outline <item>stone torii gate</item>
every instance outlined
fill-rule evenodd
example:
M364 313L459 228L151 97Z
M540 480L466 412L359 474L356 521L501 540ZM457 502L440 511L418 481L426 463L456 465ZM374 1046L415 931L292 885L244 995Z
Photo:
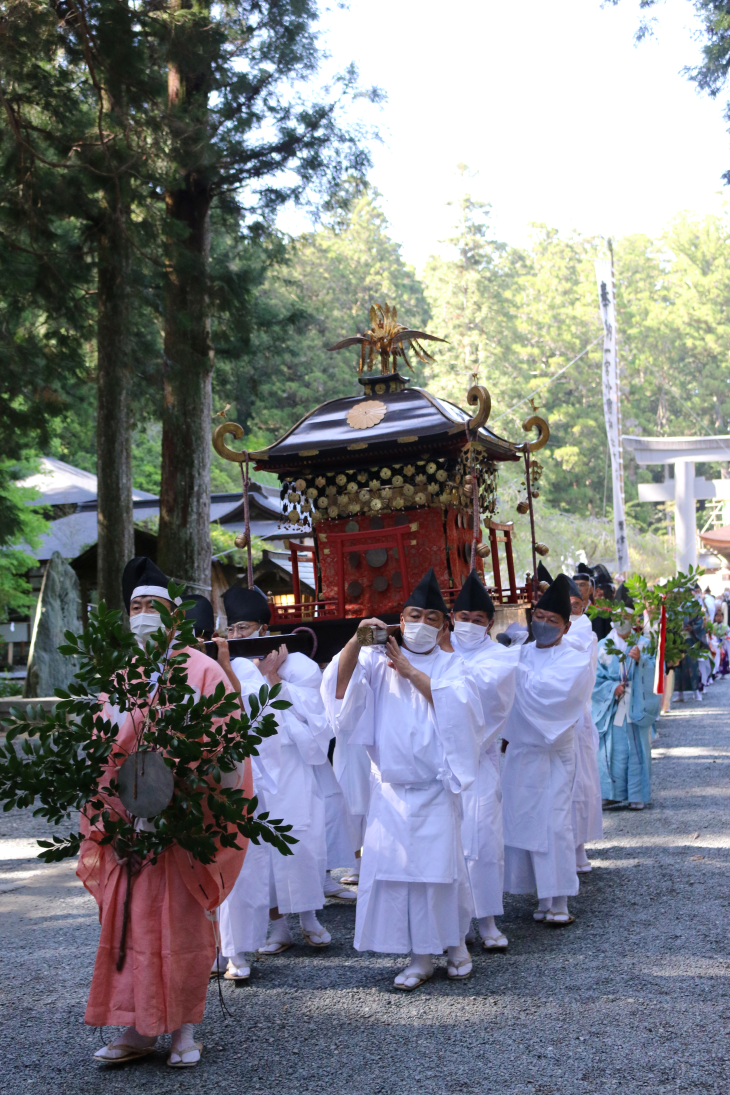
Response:
M730 461L730 436L649 438L645 437L624 436L622 440L625 448L631 451L639 465L658 464L674 464L674 479L669 478L667 466L664 483L639 484L639 501L656 502L675 501L676 566L678 570L686 571L689 565L698 565L696 507L697 499L730 499L730 479L709 480L695 476L695 461Z

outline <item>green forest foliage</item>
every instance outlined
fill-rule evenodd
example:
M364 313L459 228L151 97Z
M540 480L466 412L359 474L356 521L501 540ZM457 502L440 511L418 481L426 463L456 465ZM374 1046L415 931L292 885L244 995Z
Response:
M466 197L459 202L456 227L442 254L430 258L419 279L391 237L376 193L365 191L315 231L286 242L278 261L269 268L254 304L257 319L249 352L218 367L214 382L221 407L230 402L229 414L244 424L252 447L272 441L320 401L356 392L354 354L328 355L327 345L367 326L367 309L372 300L396 302L400 316L449 340L434 350L435 364L414 377L433 392L463 404L474 373L493 395L492 429L512 439L521 438L521 422L533 410L525 398L542 388L533 403L551 424L551 443L540 455L545 467L541 505L548 511L611 520L612 502L600 382L601 326L593 261L608 254L606 241L534 225L528 247L514 248L492 237L488 206ZM650 435L728 432L730 415L730 328L726 316L730 268L730 216L692 217L686 213L675 220L659 240L636 234L615 243L624 432ZM638 501L638 482L663 479L662 467L640 468L626 455L627 508L634 529L656 534L638 554L653 573L671 565L664 510ZM502 479L506 519L515 516L507 501L513 472L505 470ZM551 384L552 378L596 339L585 356ZM721 475L720 465L698 466L698 474ZM214 473L220 480L237 472L219 467ZM610 525L601 527L600 542L610 541Z
M593 260L607 255L607 241L534 225L528 245L515 248L493 237L489 206L466 196L457 204L454 233L418 276L392 235L376 191L352 181L315 230L291 239L269 232L237 238L222 223L215 226L211 261L218 290L213 331L216 348L213 408L242 423L251 449L271 442L320 402L357 392L355 353L328 354L328 345L367 326L370 302L396 303L401 318L449 339L434 350L435 363L414 373L414 381L462 405L475 373L492 394L491 428L514 441L522 437L521 422L532 410L530 398L550 424L552 439L540 456L545 468L538 511L542 538L553 547L549 561L557 570L559 558L611 559L612 503L600 384L601 327ZM651 435L730 433L730 326L725 305L730 291L730 215L698 217L683 213L658 240L636 235L615 241L624 432ZM639 469L627 455L626 487L635 565L651 575L671 573L673 552L662 507L638 503L637 483L664 477L662 467ZM94 387L74 380L73 401L51 421L47 452L82 467L94 470ZM158 408L141 387L134 450L135 486L155 492L159 489L160 431ZM517 488L513 466L501 474L501 517L519 522L514 510ZM216 458L212 471L212 490L239 490L239 469ZM596 345L551 384L552 378L597 338ZM719 476L721 465L699 465L696 473Z

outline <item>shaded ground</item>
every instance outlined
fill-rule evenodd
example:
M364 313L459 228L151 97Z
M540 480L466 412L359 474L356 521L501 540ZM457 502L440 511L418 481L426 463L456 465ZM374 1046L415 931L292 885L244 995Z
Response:
M206 1048L199 1068L183 1072L165 1068L165 1053L115 1072L90 1061L101 1034L82 1025L98 930L94 904L76 881L71 864L47 868L35 861L33 838L44 826L20 814L0 815L0 1052L0 1093L52 1092L56 1095L170 1091L264 1095L364 1095L418 1091L424 1093L481 1092L499 1095L602 1095L606 1092L727 1093L730 1021L730 959L727 946L730 765L730 683L712 686L704 704L689 701L661 720L654 765L654 807L639 814L623 812L604 815L606 836L592 853L595 869L572 904L578 920L571 928L558 932L533 923L531 901L509 897L503 925L512 943L507 957L476 954L474 976L462 986L446 982L444 959L434 980L414 995L396 994L390 986L402 959L352 951L353 909L331 904L320 917L333 935L333 945L323 954L298 945L284 955L257 963L251 984L240 989L224 982L222 991L233 1018L224 1022L213 984L200 1036Z

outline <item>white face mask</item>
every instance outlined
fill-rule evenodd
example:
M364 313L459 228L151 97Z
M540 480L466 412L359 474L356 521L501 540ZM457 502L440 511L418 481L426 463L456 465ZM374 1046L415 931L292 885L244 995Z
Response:
M404 641L411 652L422 653L430 652L437 645L440 632L437 628L421 622L405 622L402 627Z
M459 642L466 647L472 647L477 645L483 641L486 637L487 631L487 627L472 622L456 620L454 624L454 633Z
M630 635L632 628L631 623L616 625L615 629L620 638L626 639Z
M161 619L159 613L151 613L143 612L135 615L130 618L130 629L135 636L139 644L143 646L150 635L151 635L161 627Z
M582 614L575 614L571 613L570 619L571 623L575 623L578 620L582 618Z

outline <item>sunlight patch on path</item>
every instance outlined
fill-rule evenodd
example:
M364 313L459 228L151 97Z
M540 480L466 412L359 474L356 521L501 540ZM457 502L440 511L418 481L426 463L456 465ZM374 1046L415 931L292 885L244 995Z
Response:
M652 758L662 758L669 757L680 758L713 757L725 757L730 758L730 749L701 746L689 746L667 747L656 746L652 748Z
M730 833L716 833L704 832L696 836L692 833L686 834L638 834L634 836L610 836L598 841L590 842L589 847L598 849L605 848L671 848L675 847L710 848L730 848Z
M650 965L643 966L641 972L649 975L661 977L730 977L730 962L725 956L707 957L688 955L678 955L670 957L654 959Z

